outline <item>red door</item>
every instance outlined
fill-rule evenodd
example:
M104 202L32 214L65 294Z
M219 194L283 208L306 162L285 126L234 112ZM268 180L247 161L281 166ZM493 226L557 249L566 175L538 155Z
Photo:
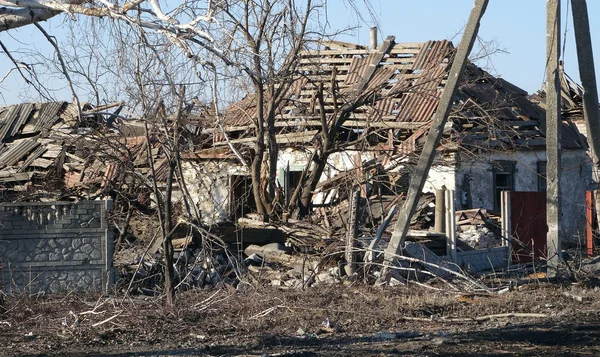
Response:
M546 192L518 192L510 191L510 216L512 243L511 246L512 261L515 263L525 263L542 258L546 259L547 253L546 237L547 233L546 210Z

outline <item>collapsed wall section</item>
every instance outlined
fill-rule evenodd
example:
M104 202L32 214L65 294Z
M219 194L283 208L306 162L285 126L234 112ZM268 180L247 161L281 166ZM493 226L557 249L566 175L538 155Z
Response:
M0 290L9 291L49 292L80 291L96 291L104 289L113 282L112 258L114 244L112 234L108 229L106 213L111 209L112 200L105 201L4 203L0 205Z

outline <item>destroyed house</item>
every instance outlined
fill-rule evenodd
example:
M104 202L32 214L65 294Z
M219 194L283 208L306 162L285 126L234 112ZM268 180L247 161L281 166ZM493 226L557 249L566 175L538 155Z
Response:
M340 183L351 181L363 185L366 196L385 193L394 195L406 189L412 165L424 140L445 84L455 49L450 41L430 41L422 43L395 43L392 36L375 48L333 41L321 43L321 48L300 52L295 79L286 93L286 99L277 103L275 124L278 149L278 184L288 199L312 154L322 144L320 135L334 124L340 127L335 134L336 150L328 158L327 165L313 200L315 206L332 204L341 193ZM457 209L480 208L500 212L500 193L505 190L524 191L545 191L545 110L529 100L527 92L500 78L495 77L470 62L466 68L435 162L424 190L431 192L443 186L455 192L454 200ZM251 199L248 172L230 151L227 162L222 161L223 153L213 159L208 153L189 165L190 176L203 179L204 184L194 193L201 204L205 221L235 220L236 208L240 200L247 206ZM585 188L591 177L585 140L570 122L564 120L562 133L563 175L566 191L571 193L564 199L567 236L571 239L581 232L585 223L583 207ZM242 152L252 150L256 137L255 125L257 113L255 95L250 95L228 108L219 126L204 129L205 133L214 135L213 147L227 151L232 145ZM352 108L338 121L340 108Z
M0 107L0 202L45 201L91 199L107 196L110 190L124 183L131 183L132 175L127 175L135 170L148 176L146 149L142 127L116 120L123 103L116 103L97 107L87 104L81 104L81 112L75 103L59 102L48 103L29 103ZM157 159L157 173L163 172L165 164ZM151 151L158 156L159 149L155 148Z

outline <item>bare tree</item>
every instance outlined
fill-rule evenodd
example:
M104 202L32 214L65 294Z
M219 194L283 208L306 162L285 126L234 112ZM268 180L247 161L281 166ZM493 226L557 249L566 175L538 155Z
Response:
M273 213L274 208L273 204L276 199L276 176L278 152L275 123L278 110L289 98L288 90L294 81L295 70L299 60L298 55L315 37L310 26L316 24L314 17L322 4L313 4L313 1L300 2L293 0L272 0L255 3L241 2L233 4L221 3L215 7L221 24L226 29L225 48L229 59L236 64L230 74L242 73L242 82L255 113L250 115L253 122L255 142L249 169L253 184L253 193L258 213L265 217ZM233 108L234 113L237 109L247 110L247 108Z

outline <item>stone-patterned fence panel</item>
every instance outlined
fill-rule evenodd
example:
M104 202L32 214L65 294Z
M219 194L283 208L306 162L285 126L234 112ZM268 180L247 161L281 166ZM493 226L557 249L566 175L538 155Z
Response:
M101 290L113 283L112 257L113 253L113 235L108 229L106 214L107 210L111 209L112 201L105 201L4 203L0 204L0 290L9 291L52 292Z

